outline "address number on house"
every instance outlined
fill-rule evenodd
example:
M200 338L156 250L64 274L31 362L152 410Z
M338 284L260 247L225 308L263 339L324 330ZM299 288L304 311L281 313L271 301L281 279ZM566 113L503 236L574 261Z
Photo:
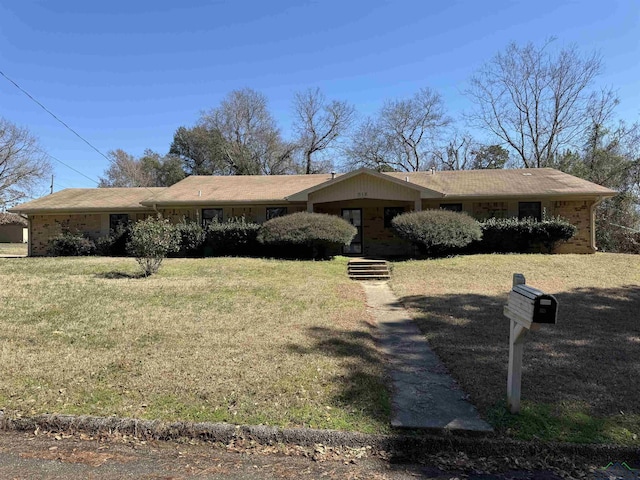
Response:
M368 192L357 192L357 197L362 198L362 197L366 197L368 196Z

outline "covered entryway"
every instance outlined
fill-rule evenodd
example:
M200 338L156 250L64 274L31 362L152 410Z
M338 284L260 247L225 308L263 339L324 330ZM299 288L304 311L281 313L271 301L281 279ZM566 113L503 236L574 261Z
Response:
M412 248L410 244L397 236L392 230L391 219L399 213L422 210L422 198L443 198L443 194L416 184L366 169L360 170L336 177L286 198L291 202L296 201L307 202L307 211L334 215L342 217L357 228L358 232L352 243L344 249L344 254L373 257L404 256L412 253Z

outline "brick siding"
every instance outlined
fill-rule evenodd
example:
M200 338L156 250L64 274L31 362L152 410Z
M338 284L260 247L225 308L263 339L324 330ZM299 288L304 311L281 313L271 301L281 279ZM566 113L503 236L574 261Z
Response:
M552 214L555 216L560 216L567 220L578 228L577 234L567 242L561 244L556 248L555 253L595 253L595 249L591 244L592 233L591 231L592 225L590 212L594 201L557 201L552 203Z

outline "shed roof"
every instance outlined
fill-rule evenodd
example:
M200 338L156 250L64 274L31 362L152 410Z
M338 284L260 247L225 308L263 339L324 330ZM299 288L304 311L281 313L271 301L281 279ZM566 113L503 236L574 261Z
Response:
M16 225L27 226L28 224L27 220L23 217L14 213L2 212L0 215L0 225Z

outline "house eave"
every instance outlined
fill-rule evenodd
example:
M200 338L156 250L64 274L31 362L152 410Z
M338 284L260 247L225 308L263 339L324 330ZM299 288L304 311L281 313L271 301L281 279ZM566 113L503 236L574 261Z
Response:
M458 195L454 194L450 195L445 195L443 199L450 200L458 200L462 201L469 200L496 199L507 199L532 198L543 198L547 199L552 198L570 198L574 199L579 198L589 198L602 197L609 198L615 196L617 192L610 193L596 192L574 192L570 193L554 192L546 192L542 193L532 193L510 194L501 194L497 193L487 194Z
M120 212L133 212L138 213L153 212L153 208L149 207L136 206L115 206L113 207L76 208L51 208L43 209L45 208L31 209L9 209L8 211L22 215L37 215L42 214L42 215L65 214L76 214Z

